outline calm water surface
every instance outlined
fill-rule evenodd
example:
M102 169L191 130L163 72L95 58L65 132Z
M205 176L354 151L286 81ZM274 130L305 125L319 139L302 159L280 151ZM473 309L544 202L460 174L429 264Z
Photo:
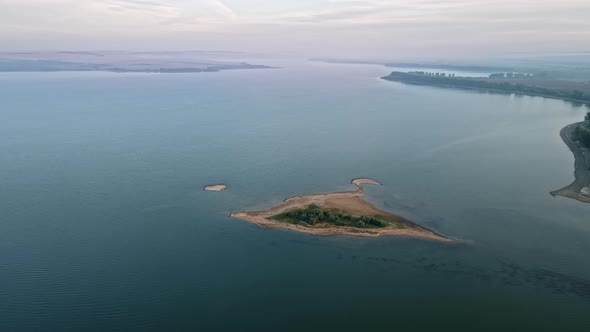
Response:
M564 125L580 120L587 109L558 100L404 85L378 79L392 69L377 66L295 63L280 69L191 74L31 73L0 74L0 331L321 331L332 330L433 331L590 331L590 205L548 195L573 180L573 157L558 135ZM405 238L316 237L282 230L266 230L226 216L232 211L270 207L287 197L299 194L351 189L351 177L373 177L385 185L368 189L367 198L380 208L397 212L439 232L472 242L458 246ZM203 192L203 184L226 183L231 187L222 193Z

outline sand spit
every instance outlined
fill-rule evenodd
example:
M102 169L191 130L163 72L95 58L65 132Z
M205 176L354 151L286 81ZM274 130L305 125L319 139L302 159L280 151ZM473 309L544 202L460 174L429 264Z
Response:
M207 191L214 191L219 192L224 190L227 189L227 185L223 184L219 184L217 185L208 185L204 187L204 190Z
M363 199L364 193L363 184L382 185L377 181L366 178L359 178L351 180L358 190L297 196L286 199L285 203L263 211L240 212L232 213L231 217L244 220L265 228L276 228L287 229L314 235L343 235L368 237L391 236L401 236L448 242L457 242L418 225L400 216L387 212L378 209ZM335 209L356 216L384 216L395 219L403 228L392 226L380 228L361 228L337 226L330 224L321 224L311 227L281 222L268 219L271 217L291 210L302 209L312 204L328 209Z
M383 185L381 183L375 180L367 178L355 178L357 179L353 179L351 182L358 187L362 187L363 184L379 185Z
M560 132L560 136L575 156L574 171L575 180L569 185L561 189L550 192L552 196L561 196L577 200L586 203L590 203L590 149L581 145L572 138L575 130L580 123L574 123L563 128Z

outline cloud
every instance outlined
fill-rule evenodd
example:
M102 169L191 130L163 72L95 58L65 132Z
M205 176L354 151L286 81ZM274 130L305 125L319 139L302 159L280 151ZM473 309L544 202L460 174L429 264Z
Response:
M209 3L220 12L224 14L226 17L230 17L231 18L236 17L236 13L228 6L222 1L220 0L210 0Z
M590 1L584 0L323 0L83 0L0 0L0 48L35 48L52 43L58 45L76 47L87 43L101 48L140 47L144 45L165 48L193 48L193 44L205 47L229 49L235 48L261 50L284 49L304 51L387 53L407 49L419 53L429 48L436 53L450 50L495 51L508 48L533 50L562 48L581 49L586 47L590 24L586 14L590 12ZM65 37L67 35L77 36L78 44Z

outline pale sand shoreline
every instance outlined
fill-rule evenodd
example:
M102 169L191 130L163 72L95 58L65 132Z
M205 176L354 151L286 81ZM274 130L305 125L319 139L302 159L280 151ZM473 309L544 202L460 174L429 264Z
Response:
M387 212L379 210L370 203L364 200L364 184L381 185L378 181L366 178L357 178L350 181L356 186L358 190L329 193L325 193L291 197L284 200L285 203L262 211L241 212L231 213L231 217L247 221L261 227L287 229L303 233L323 236L332 235L343 235L368 237L391 236L401 236L448 242L460 242L446 237L418 225L400 216ZM275 221L267 219L290 210L305 208L312 204L325 208L341 210L351 215L379 215L394 218L405 227L400 229L392 226L382 228L362 229L351 227L343 227L326 224L313 227L308 227Z
M218 192L227 189L227 185L223 184L220 184L216 185L208 185L204 187L204 190L207 191L214 191Z

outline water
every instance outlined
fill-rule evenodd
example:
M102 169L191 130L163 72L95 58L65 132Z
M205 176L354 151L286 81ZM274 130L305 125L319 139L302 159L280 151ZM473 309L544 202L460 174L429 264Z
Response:
M359 330L586 331L590 329L590 205L548 195L573 180L573 157L557 134L562 126L580 120L586 109L558 100L404 85L377 79L391 70L378 66L292 63L282 69L192 74L24 73L0 74L0 167L0 331L292 331ZM282 230L267 230L226 216L233 211L271 207L283 198L299 194L351 189L350 178L373 177L385 185L368 189L367 198L380 208L397 212L443 234L473 242L459 246L405 238L316 237ZM227 182L229 189L221 193L203 192L202 185Z

